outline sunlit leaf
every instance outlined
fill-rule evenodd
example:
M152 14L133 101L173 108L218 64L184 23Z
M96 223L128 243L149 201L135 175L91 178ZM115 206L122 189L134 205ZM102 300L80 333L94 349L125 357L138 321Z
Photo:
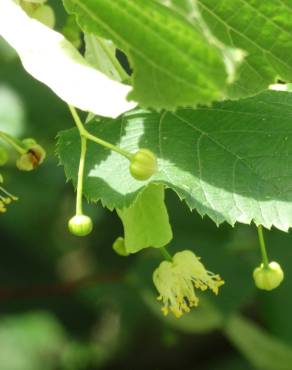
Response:
M101 123L93 122L87 126L91 132L134 153L139 147L150 148L159 158L159 172L146 182L137 181L130 177L128 160L118 154L114 153L90 143L86 166L85 193L90 200L101 200L108 208L122 208L128 206L145 187L149 182L162 183L176 191L180 198L184 199L191 209L195 208L200 214L209 216L218 224L225 221L233 224L237 221L249 224L252 220L269 228L273 225L282 230L287 230L292 224L292 154L291 108L292 102L292 93L272 91L259 96L236 102L228 101L216 104L212 107L179 110L175 113L157 113L135 109L117 120L105 120ZM79 136L77 130L73 129L62 133L59 140L59 152L67 177L72 179L76 184L79 156Z

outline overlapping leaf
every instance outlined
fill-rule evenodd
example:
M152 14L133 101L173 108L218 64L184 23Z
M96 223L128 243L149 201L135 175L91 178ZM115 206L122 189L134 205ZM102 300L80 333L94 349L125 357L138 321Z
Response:
M271 1L253 0L226 0L222 1L206 0L197 0L200 10L207 24L217 37L227 45L240 48L247 52L247 56L239 68L239 77L229 89L228 94L231 98L236 98L248 96L259 92L264 89L278 78L280 78L287 82L292 80L292 3L288 0L275 0ZM182 0L182 4L189 0Z
M102 138L133 152L142 147L152 149L159 158L159 172L148 182L137 181L130 176L128 159L90 143L86 165L85 194L91 200L101 199L104 205L110 208L122 208L131 204L137 195L149 182L162 183L176 191L187 203L191 209L195 208L202 215L209 215L217 224L226 221L233 225L236 221L247 223L254 221L267 227L275 226L286 231L292 224L292 93L271 91L249 99L219 103L211 107L179 110L175 113L158 113L140 110L134 110L116 120L108 119L87 124L88 130ZM79 137L76 128L60 134L58 148L61 161L65 167L66 176L76 182L79 157Z
M234 76L234 69L243 56L239 51L217 44L203 32L197 24L195 28L181 16L152 0L120 0L116 1L98 0L63 0L68 12L76 14L78 22L85 32L96 34L113 40L117 46L125 51L129 57L134 70L133 79L133 91L129 94L129 98L138 101L142 106L147 107L171 109L180 106L194 105L198 103L207 103L225 96L225 91L228 84Z
M120 82L128 78L127 74L123 70L115 56L116 48L114 44L110 40L106 40L100 37L95 36L91 34L84 34L85 48L85 58L90 65L94 67L112 79Z

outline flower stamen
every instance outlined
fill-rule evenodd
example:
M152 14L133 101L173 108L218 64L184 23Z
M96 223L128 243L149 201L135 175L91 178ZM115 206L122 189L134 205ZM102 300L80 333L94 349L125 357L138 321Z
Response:
M13 195L1 186L0 187L0 213L5 213L7 210L7 205L8 205L13 201L19 200L18 199L17 197ZM0 182L3 183L3 178L0 174Z
M218 274L215 274L205 269L204 265L200 262L200 258L196 256L193 252L187 250L174 254L172 262L168 261L163 261L158 268L154 271L153 278L154 283L157 289L160 294L158 298L163 304L162 311L165 316L171 311L178 319L185 313L189 312L192 307L196 307L199 303L199 299L196 294L196 289L203 291L207 290L209 288L213 293L217 295L220 287L225 283Z

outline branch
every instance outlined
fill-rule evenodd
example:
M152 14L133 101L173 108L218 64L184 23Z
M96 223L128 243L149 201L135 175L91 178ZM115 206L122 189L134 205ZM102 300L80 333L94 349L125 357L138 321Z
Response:
M69 282L62 283L48 284L42 284L27 286L22 286L14 287L16 286L6 287L8 286L2 287L0 285L0 301L8 300L51 296L66 295L76 291L87 286L94 285L98 283L113 283L121 280L122 278L121 274L111 273L106 275L101 274L97 274Z

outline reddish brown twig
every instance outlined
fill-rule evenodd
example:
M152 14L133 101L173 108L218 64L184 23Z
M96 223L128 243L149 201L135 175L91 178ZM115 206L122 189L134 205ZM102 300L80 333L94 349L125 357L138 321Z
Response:
M6 286L4 287L0 285L0 301L6 300L17 299L21 299L52 296L65 295L69 294L75 291L84 287L101 283L111 283L119 281L121 278L120 274L111 273L106 275L102 274L97 274L80 279L71 282L48 284L40 284L28 286Z

